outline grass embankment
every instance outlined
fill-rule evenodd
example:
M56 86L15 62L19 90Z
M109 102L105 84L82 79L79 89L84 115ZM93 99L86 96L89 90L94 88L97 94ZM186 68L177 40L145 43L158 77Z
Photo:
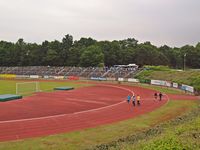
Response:
M184 92L184 91L177 89L170 88L159 86L150 85L146 84L134 84L135 86L144 87L145 88L154 90L159 91L166 94L183 94Z
M95 128L79 131L63 134L55 135L39 138L27 139L19 141L9 142L4 142L0 143L0 149L12 150L13 149L18 150L23 150L32 149L36 150L43 149L54 150L54 149L58 150L69 149L69 150L74 149L80 149L95 148L94 145L105 143L109 143L113 141L119 141L119 139L125 139L130 137L136 134L136 135L156 125L157 124L175 117L181 114L197 107L197 102L193 101L172 101L153 112L128 120L117 123L102 126Z
M159 80L165 80L175 82L181 84L185 84L193 86L197 89L200 90L200 71L194 70L189 70L183 71L172 69L167 68L167 67L160 66L154 67L156 66L148 66L146 70L143 71L136 76L136 78L144 80L152 79Z
M149 150L173 150L171 149L177 150L181 150L185 149L190 150L199 150L200 148L200 115L199 110L200 112L200 106L199 106L195 108L191 111L192 112L187 113L175 118L175 119L165 122L147 130L134 134L125 138L122 138L116 141L111 142L106 144L102 144L92 148L94 150L107 150L105 149L114 150L130 150L134 149Z

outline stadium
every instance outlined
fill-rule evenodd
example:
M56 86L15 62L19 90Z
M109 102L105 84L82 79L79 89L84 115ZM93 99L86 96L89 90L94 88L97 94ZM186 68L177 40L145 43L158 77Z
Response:
M187 1L173 0L125 0L121 1L111 0L44 0L40 1L30 0L0 0L0 16L1 20L0 27L0 150L200 150L200 34L199 30L200 22L199 16L200 12L200 1L194 0Z
M194 96L194 88L188 85L175 83L161 80L150 80L150 85L139 83L143 81L132 77L144 72L145 68L138 68L137 65L130 64L128 65L116 65L110 68L94 67L61 67L39 66L15 67L0 67L1 86L0 105L0 142L17 141L26 141L38 139L48 138L52 136L68 135L90 129L100 129L108 126L117 125L130 120L134 121L143 116L159 109L168 106L171 100L182 101L184 105L177 108L175 116L182 113L181 111L185 105L194 105L198 102L198 97ZM140 95L141 99L141 105L134 106L130 103L127 103L127 95ZM154 97L154 92L163 91L163 96L161 101ZM67 144L66 148L73 149L72 147L81 146L76 144L71 147ZM183 94L172 94L171 90ZM171 118L167 111L168 120ZM127 127L123 125L122 129ZM100 145L101 148L106 145ZM120 128L118 130L116 127L117 133Z

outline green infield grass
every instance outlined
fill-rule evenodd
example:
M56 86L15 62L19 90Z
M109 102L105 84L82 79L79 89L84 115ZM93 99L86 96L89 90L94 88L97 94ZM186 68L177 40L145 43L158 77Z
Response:
M26 80L28 81L22 80L0 80L0 94L16 94L16 83L34 82L39 82L39 86L41 91L44 92L49 92L54 91L52 90L56 87L65 86L77 88L86 86L90 86L92 84L83 83L81 83L66 81L61 82L57 81L32 81Z

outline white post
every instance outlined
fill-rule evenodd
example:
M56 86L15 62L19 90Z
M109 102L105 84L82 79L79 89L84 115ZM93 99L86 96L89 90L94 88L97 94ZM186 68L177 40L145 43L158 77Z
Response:
M28 93L39 92L40 91L39 87L40 89L39 84L39 82L22 82L20 83L16 83L16 94L23 94Z
M16 83L16 96L18 93L18 83Z

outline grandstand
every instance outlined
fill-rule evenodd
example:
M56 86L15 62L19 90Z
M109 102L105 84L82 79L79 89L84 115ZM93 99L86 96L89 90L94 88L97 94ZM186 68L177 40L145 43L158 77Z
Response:
M121 77L126 78L131 78L138 70L138 66L134 64L130 64L128 65L115 65L112 67L71 67L63 66L59 67L51 66L32 66L18 67L20 66L12 67L0 67L0 74L5 74L26 75L37 75L42 77L47 76L73 76L89 78L93 77L110 78L117 78Z

